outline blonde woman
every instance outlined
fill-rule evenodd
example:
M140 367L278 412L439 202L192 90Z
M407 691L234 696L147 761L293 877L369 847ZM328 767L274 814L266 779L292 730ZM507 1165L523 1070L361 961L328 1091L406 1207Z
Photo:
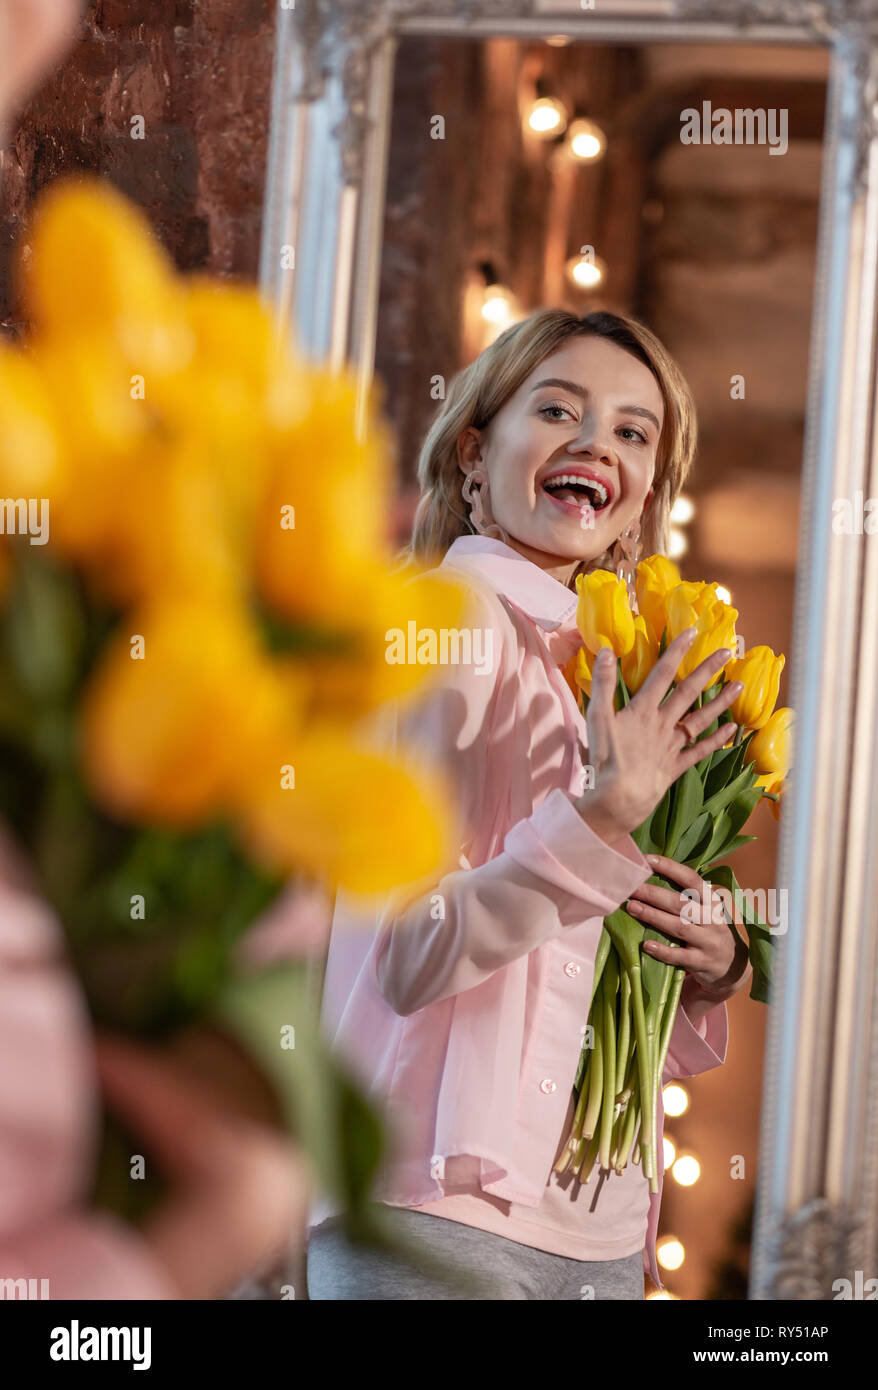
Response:
M596 660L588 716L584 720L562 670L577 647L575 577L596 567L629 572L639 556L665 552L670 508L692 464L697 433L691 394L678 368L652 332L632 318L548 309L512 326L457 376L423 444L411 554L465 579L472 597L467 625L483 660L444 666L429 694L392 720L397 739L441 764L455 786L466 836L458 866L415 902L390 898L370 933L343 899L336 903L324 986L323 1026L383 1106L394 1139L374 1194L401 1234L452 1270L481 1276L485 1299L643 1299L645 1269L661 1288L654 1250L659 1206L638 1163L581 1185L552 1171L566 1136L603 917L626 901L669 938L653 954L686 966L687 976L662 1078L691 1076L723 1063L729 1034L725 1000L750 978L745 945L733 929L691 920L679 893L644 884L654 870L630 837L676 778L732 737L734 724L703 734L741 686L731 685L699 712L686 711L731 653L713 654L665 700L692 633L676 638L626 709L614 712L614 660ZM321 1198L311 1210L308 1276L311 1299L469 1298L457 1286L349 1241L331 1204ZM689 887L692 872L665 859L663 870ZM582 791L584 761L595 767L595 788Z

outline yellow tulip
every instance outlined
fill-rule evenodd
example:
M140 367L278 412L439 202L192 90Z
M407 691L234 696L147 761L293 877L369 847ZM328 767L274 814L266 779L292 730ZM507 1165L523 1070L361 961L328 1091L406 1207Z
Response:
M667 621L666 603L669 592L682 582L679 570L675 563L661 553L643 559L638 565L635 583L638 610L645 620L646 628L657 649Z
M591 692L592 673L588 663L588 653L584 646L579 648L575 656L572 660L572 675L576 686L590 698Z
M279 738L271 752L267 749L240 795L235 819L244 848L273 872L286 873L298 869L362 896L377 895L410 883L436 883L436 876L450 866L459 830L446 808L452 803L443 781L419 767L416 775L351 737L342 726L326 720L299 737Z
M604 646L609 646L618 658L633 650L635 639L635 625L625 582L609 571L597 570L589 574L580 574L576 580L576 588L579 595L576 618L578 629L589 652L594 656Z
M768 803L773 816L778 822L780 819L780 809L784 797L785 779L776 777L772 773L764 776L757 777L755 785L777 795L778 801L769 799Z
M621 657L621 667L623 679L630 695L639 691L657 661L659 653L658 642L654 640L644 617L638 614L634 619L635 631L635 641L632 649Z
M758 774L786 777L789 769L792 752L792 735L794 712L791 708L783 707L774 712L754 735L747 749L747 761L752 762Z
M57 490L62 464L60 443L52 398L36 362L29 356L0 344L0 497L52 497Z
M301 718L289 682L279 678L262 652L247 613L200 599L186 597L136 611L104 653L85 696L81 712L82 760L86 778L100 804L115 817L181 830L224 815L251 762L281 722L296 728ZM142 658L132 639L142 637Z
M351 374L314 371L309 378L308 414L286 432L277 446L259 513L254 561L259 588L267 603L285 618L341 626L357 602L356 577L361 568L368 570L389 553L387 533L392 443L389 427L374 408L364 442L358 440L355 429L356 382Z
M683 581L667 594L667 645L690 627L696 628L696 636L681 661L676 678L678 683L687 677L703 661L714 652L726 647L734 651L736 639L734 626L739 612L718 598L716 583ZM702 690L718 681L724 667L705 679Z
M488 639L467 620L467 588L441 571L392 570L374 562L367 570L361 566L351 587L347 612L337 620L338 649L315 653L308 659L316 706L324 714L339 713L353 719L392 699L402 699L441 675L442 633L446 634L444 654L449 661L471 659L485 670L498 654L486 648Z
M730 707L732 718L744 729L759 729L763 727L774 710L778 696L780 675L786 662L783 655L776 656L770 647L762 645L750 648L740 659L733 658L725 665L725 677L728 682L743 681L744 688Z
M21 260L19 270L26 308L39 337L75 343L81 337L100 336L113 342L126 367L150 377L179 369L192 353L192 334L187 324L174 268L139 209L106 181L80 175L57 180L39 199L33 221L27 261Z

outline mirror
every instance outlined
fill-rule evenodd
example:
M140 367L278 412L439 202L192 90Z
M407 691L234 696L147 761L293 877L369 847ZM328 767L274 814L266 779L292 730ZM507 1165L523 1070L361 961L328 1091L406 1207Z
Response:
M286 331L315 356L356 367L364 394L374 374L383 379L399 445L397 539L407 540L418 493L414 463L444 387L507 325L543 306L614 310L644 320L677 360L696 398L700 435L697 459L675 518L670 551L686 578L717 580L729 589L744 640L787 654L778 703L796 709L796 759L779 827L763 801L747 829L759 837L733 860L742 885L788 895L769 1010L740 993L729 1002L731 1040L726 1064L686 1083L690 1108L664 1131L701 1165L694 1185L665 1180L661 1232L677 1237L685 1259L667 1267L671 1297L823 1300L854 1296L875 1273L878 1227L877 1097L868 1085L868 1058L878 1030L874 985L878 938L874 843L878 778L875 544L869 545L876 258L874 52L862 6L710 3L450 3L304 6L280 15L261 278ZM578 123L585 158L575 155L567 131Z

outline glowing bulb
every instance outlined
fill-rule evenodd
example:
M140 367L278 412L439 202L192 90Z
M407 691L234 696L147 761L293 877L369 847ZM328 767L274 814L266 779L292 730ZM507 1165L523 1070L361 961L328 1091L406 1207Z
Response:
M658 1244L656 1252L658 1262L663 1268L672 1270L677 1269L681 1266L685 1258L685 1250L681 1242L672 1236L663 1240Z
M566 110L561 102L551 97L544 97L536 100L532 105L528 118L528 125L532 132L542 137L554 136L560 133L565 129L567 122Z
M646 1301L656 1301L661 1300L672 1301L680 1301L678 1296L667 1290L660 1291L649 1294Z
M665 1115L678 1116L685 1112L689 1104L688 1094L682 1087L676 1084L669 1084L663 1088L662 1096Z
M501 285L491 285L485 289L481 311L482 317L491 324L507 326L513 319L513 297L510 291Z
M672 1170L673 1177L680 1185L688 1187L697 1182L701 1175L701 1166L695 1157L691 1155L682 1155L674 1162Z
M566 268L567 277L579 288L586 290L592 289L604 281L606 270L606 264L602 258L593 255L590 259L580 256L574 256L567 261Z
M727 604L731 604L731 595L729 590L725 586L717 584L716 589L716 594L721 601Z
M567 132L569 152L577 159L585 161L592 161L600 158L606 150L606 138L602 129L592 121L582 119L578 119L571 124Z
M675 1160L676 1154L676 1149L673 1141L666 1137L663 1137L663 1147L664 1167L667 1169L671 1167Z
M684 533L677 527L672 526L669 528L668 549L669 558L675 560L685 554L688 549L688 540Z
M684 525L692 519L695 509L692 499L688 496L684 494L680 494L676 499L671 508L670 517L670 521L679 525Z

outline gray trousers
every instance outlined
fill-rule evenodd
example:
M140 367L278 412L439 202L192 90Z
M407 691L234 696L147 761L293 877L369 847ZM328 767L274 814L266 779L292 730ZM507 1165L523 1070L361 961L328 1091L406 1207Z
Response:
M448 1218L404 1208L387 1207L400 1233L453 1270L476 1273L485 1283L486 1292L474 1295L459 1290L452 1281L438 1281L385 1252L360 1247L346 1240L336 1217L311 1230L307 1253L307 1282L309 1300L467 1300L474 1296L492 1300L644 1300L642 1251L623 1258L592 1262L581 1261L540 1250Z

